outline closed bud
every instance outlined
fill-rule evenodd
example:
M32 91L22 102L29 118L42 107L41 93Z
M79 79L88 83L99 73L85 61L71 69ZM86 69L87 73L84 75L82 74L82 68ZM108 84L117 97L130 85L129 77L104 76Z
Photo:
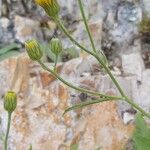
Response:
M39 44L36 40L30 40L25 42L25 47L29 56L33 61L37 61L40 60L43 55L42 51Z
M35 0L36 3L42 7L49 16L54 18L58 16L60 9L59 5L57 1L58 0Z
M9 112L10 113L12 113L15 109L17 105L17 97L16 93L12 91L9 91L5 94L4 99L4 106L5 110Z
M51 50L56 56L60 54L63 48L62 49L62 44L60 40L57 38L53 38L50 42L50 48Z

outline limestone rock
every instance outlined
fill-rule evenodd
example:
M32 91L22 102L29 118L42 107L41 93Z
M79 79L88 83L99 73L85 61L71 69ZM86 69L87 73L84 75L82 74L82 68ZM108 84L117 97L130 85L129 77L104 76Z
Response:
M136 102L138 104L142 107L147 111L150 111L150 100L149 102L150 97L149 99L150 94L149 96L150 90L150 79L149 81L150 73L150 69L147 69L143 71L142 74L142 79L140 83L138 84L136 88L134 86L133 89L133 98Z
M144 0L142 1L144 6L143 10L145 13L146 14L150 17L150 9L149 11L150 5L150 1L148 0Z
M14 36L12 32L12 25L11 21L7 18L3 17L4 18L0 18L0 43L7 43L15 41L14 40L13 38Z
M26 18L19 16L15 16L14 25L15 25L14 29L16 33L15 36L16 39L22 43L23 43L27 40L35 38L33 39L42 39L42 35L43 36L40 29L40 23L38 21L34 21L28 18Z
M55 149L53 150L64 149L69 150L71 145L77 143L79 146L79 150L85 149L92 150L96 148L101 147L105 150L111 150L122 149L127 142L129 138L132 133L134 127L131 125L124 125L117 112L117 106L115 102L107 102L100 104L95 105L84 108L79 111L74 111L70 112L64 116L61 116L66 108L72 105L71 102L71 94L72 90L53 78L51 74L47 75L47 72L43 71L40 66L36 63L31 62L28 57L24 54L17 57L8 59L0 63L1 69L0 75L4 75L5 79L0 78L2 84L3 82L5 89L3 93L11 88L18 93L18 105L16 110L13 114L9 140L10 145L9 145L12 150L19 149L17 150L25 149L29 146L30 142L35 150L44 150ZM99 73L99 75L95 74L92 78L84 76L84 78L79 76L79 79L75 82L81 83L94 90L99 89L104 84L98 78L103 78L103 75ZM2 128L4 132L6 129L6 113L2 106L2 100L1 98L0 112L2 120ZM83 63L80 58L78 59L72 60L68 63L73 63L77 66ZM106 86L107 92L112 91L109 87ZM64 66L63 71L65 72L66 68ZM78 71L73 69L69 71ZM68 76L69 79L74 77ZM92 80L89 83L89 78ZM97 84L98 79L100 84ZM81 101L76 101L77 103ZM47 84L44 83L47 81ZM51 64L47 64L48 66Z
M141 78L142 73L145 68L144 63L143 61L140 53L128 53L130 54L126 54L122 55L122 67L125 74L130 74L135 75L137 76L137 80L141 81L142 76Z

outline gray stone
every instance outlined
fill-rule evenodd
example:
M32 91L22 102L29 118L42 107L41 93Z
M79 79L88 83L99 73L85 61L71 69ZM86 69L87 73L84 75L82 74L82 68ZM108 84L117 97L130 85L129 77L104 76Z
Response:
M144 11L146 15L150 17L150 8L149 10L150 6L150 1L148 0L144 0L142 1L144 8L143 6L143 11Z
M19 16L15 16L14 22L14 26L15 36L16 40L17 40L22 43L23 43L27 40L32 39L38 39L42 40L43 39L43 35L40 29L40 23L37 21L31 20L31 19Z
M147 69L143 71L142 74L142 79L140 84L138 85L136 86L138 87L132 87L133 98L136 103L138 104L147 111L150 111L150 100L149 102L150 98L150 94L149 96L150 90L150 79L149 81L150 73L150 69Z
M135 119L135 115L127 112L126 111L123 115L123 118L124 124L128 124L129 123Z
M125 54L122 55L122 66L124 74L136 75L137 76L137 80L140 81L141 81L142 77L142 73L145 68L144 63L142 59L141 55L138 51L137 53L133 53Z
M141 20L142 16L142 12L141 8L133 3L124 2L126 3L121 3L123 4L119 6L118 9L118 16L117 14L118 18L118 22L122 24L126 22L132 22L137 23Z
M2 18L0 18L0 43L6 43L13 42L14 41L13 36L14 38L13 28L12 24L10 20L4 17Z

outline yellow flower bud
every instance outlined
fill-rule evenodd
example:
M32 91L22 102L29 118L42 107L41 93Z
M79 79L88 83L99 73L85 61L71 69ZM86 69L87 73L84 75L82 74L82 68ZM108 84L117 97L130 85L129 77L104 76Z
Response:
M37 61L40 60L43 55L43 53L38 42L35 40L30 40L25 42L25 47L29 56L33 61Z
M63 48L62 45L61 41L57 38L53 38L50 42L50 48L52 52L56 55L59 55L61 52Z
M36 3L42 7L49 16L54 18L57 17L60 10L59 4L58 4L57 0L35 0Z
M5 94L4 99L4 106L5 110L9 112L10 113L12 113L15 109L17 105L17 97L16 93L12 91L9 91Z

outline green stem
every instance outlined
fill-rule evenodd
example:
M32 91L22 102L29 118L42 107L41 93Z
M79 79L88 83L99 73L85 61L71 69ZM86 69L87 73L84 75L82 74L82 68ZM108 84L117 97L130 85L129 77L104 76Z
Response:
M96 50L93 39L90 32L87 22L84 11L83 6L81 0L78 0L79 5L80 9L84 22L86 29L88 33L89 38L94 52L96 52ZM98 57L98 54L96 57L97 59L107 72L108 73L110 77L113 81L117 87L123 97L125 96L125 95L117 81L112 74L110 70L105 64L106 63L102 63L104 62Z
M125 101L128 103L137 110L142 113L142 114L150 119L150 114L142 109L139 105L133 102L133 101L126 97Z
M56 18L55 20L58 26L66 35L70 40L80 48L86 52L90 54L95 57L98 61L104 68L117 88L120 93L122 97L122 100L124 100L130 104L136 109L140 111L142 113L149 118L150 118L150 114L146 112L136 104L130 100L128 98L123 91L118 82L111 72L110 70L100 58L97 54L97 53L91 51L86 49L86 48L81 45L72 37L64 26L59 18ZM92 93L91 92L91 91L87 91L89 92L91 93L91 94L94 94L93 91ZM76 90L82 91L83 90L81 90L77 88ZM86 92L86 90L83 91L85 92ZM76 88L75 86L74 90Z
M94 55L94 53L92 51L88 50L76 41L70 34L64 26L59 18L55 18L55 22L56 22L58 26L65 34L73 43L86 52L92 55Z
M96 55L95 56L95 57L98 61L103 67L106 71L113 82L117 88L120 93L122 97L126 97L126 96L123 91L118 82L114 76L111 72L112 71L108 68L110 67L107 67L103 61Z
M113 101L117 99L111 99L104 98L102 99L91 100L89 101L87 100L86 102L82 102L71 107L67 108L63 114L63 115L72 110L73 110L85 107L86 106L94 104L103 102L108 101L112 101L113 100Z
M88 50L81 45L72 37L64 26L61 22L59 18L55 19L55 20L60 29L65 33L67 37L69 37L70 40L74 43L80 48L86 52L90 54L95 57L98 61L104 68L109 75L112 80L116 86L123 97L125 97L125 95L120 86L112 74L110 70L105 64L99 57L97 54L92 52L93 51Z
M83 7L81 0L78 0L78 2L82 16L86 29L91 43L92 47L94 52L96 53L96 50L93 39L91 35L91 32L90 32L86 18Z
M56 57L54 67L54 72L57 73L57 68L56 67L58 60L58 55L56 55Z
M124 99L122 97L110 96L102 94L101 93L92 91L78 87L75 86L68 82L62 78L56 73L45 65L44 63L39 60L38 62L44 70L47 70L49 72L58 79L66 85L72 88L81 92L90 94L99 96L112 99Z
M7 150L7 144L9 132L10 128L11 120L11 114L13 113L8 112L8 117L7 130L4 142L4 150Z
M95 47L94 42L89 29L87 21L85 15L82 2L80 1L82 0L78 0L78 2L80 9L84 22L86 29L88 33L89 38L94 52L97 52ZM97 54L96 57L99 62L104 68L109 75L112 80L117 87L122 96L125 97L125 95L117 81L112 74L110 70L105 64L99 57Z

